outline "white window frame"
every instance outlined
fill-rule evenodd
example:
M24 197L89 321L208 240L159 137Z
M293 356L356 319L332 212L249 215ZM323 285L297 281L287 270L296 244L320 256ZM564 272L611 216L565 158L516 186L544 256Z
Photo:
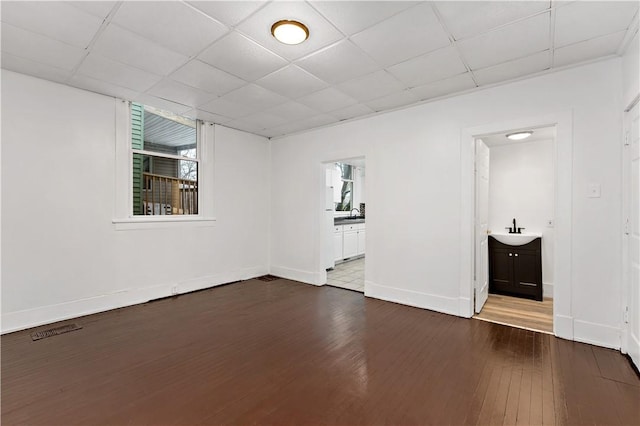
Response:
M196 151L197 160L189 159L198 162L198 213L191 215L133 215L133 153L180 160L185 160L185 157L136 149L131 148L131 102L115 98L115 128L115 197L113 217L112 222L117 230L165 228L192 226L212 226L215 221L213 213L213 198L215 131L216 125L196 119L196 130L197 140Z

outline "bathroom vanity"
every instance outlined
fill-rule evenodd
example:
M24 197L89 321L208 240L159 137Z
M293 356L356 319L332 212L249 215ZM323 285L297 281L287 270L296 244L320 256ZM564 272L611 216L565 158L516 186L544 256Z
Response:
M526 298L543 301L541 246L541 236L534 234L490 234L488 246L489 252L489 292L494 293Z

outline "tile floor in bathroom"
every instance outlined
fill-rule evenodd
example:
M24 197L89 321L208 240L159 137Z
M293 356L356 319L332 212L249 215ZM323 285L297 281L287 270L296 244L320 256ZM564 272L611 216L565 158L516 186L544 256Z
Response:
M361 257L353 260L343 262L335 265L334 269L327 271L327 284L337 287L343 288L364 293L364 274L365 258Z

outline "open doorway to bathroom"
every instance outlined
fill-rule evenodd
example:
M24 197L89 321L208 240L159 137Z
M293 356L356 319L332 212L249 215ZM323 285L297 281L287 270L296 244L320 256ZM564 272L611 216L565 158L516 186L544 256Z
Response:
M325 192L324 230L325 248L325 267L327 271L327 285L364 293L365 258L366 250L366 197L365 188L366 170L364 157L339 160L325 164L326 187Z
M485 135L475 138L475 250L474 275L476 280L474 318L553 334L554 224L556 184L555 147L555 126L528 129L519 129Z

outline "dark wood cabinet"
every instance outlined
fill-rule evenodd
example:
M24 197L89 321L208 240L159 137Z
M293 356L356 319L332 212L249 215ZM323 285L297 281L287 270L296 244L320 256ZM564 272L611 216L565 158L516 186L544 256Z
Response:
M537 238L529 243L519 246L513 246L504 244L490 236L489 241L489 292L533 299L540 301L543 299L542 288L541 243L541 238Z

